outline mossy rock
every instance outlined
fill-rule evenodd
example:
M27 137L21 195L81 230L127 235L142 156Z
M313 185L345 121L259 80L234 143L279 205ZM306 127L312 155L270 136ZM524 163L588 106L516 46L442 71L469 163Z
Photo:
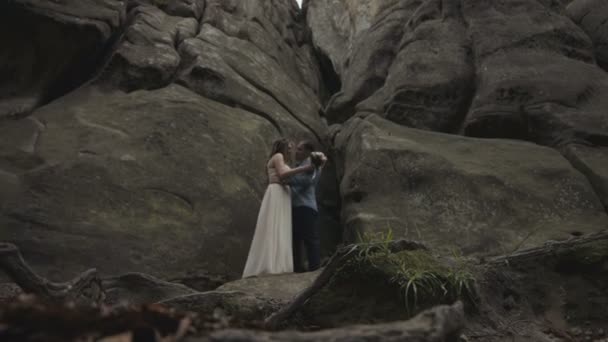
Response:
M438 304L450 304L460 297L455 283L458 274L467 280L467 286L472 286L473 279L471 274L465 272L461 266L449 266L447 260L439 259L426 250L417 250L391 253L387 251L370 254L362 253L346 262L336 273L327 285L308 302L302 311L303 319L309 323L323 327L332 327L353 324L377 323L408 319L423 310Z

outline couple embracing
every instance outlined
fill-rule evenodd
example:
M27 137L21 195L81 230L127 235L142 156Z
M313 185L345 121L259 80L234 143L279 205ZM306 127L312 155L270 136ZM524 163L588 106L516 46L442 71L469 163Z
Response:
M271 154L266 166L269 185L264 195L258 216L256 227L243 274L243 278L257 275L299 272L303 271L301 256L301 244L305 244L310 272L320 267L320 245L319 236L316 226L318 212L315 195L315 188L327 159L323 153L314 151L314 145L306 140L298 143L295 150L296 165L292 169L288 164L294 146L288 139L280 139L273 143Z

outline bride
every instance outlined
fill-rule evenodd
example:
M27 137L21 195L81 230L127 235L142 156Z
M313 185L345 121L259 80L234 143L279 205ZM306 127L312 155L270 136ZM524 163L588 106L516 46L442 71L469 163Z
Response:
M263 274L293 273L292 236L292 213L290 188L282 183L289 177L299 173L313 171L314 165L308 165L292 169L285 162L286 156L290 155L292 144L286 139L280 139L273 143L271 155L266 167L269 184L264 195L258 217L254 235L243 274L243 278Z

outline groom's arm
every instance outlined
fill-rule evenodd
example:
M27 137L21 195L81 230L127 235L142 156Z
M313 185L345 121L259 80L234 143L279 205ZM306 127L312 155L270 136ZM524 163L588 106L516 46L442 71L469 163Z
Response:
M318 176L318 170L313 170L313 171L302 173L297 174L292 176L287 179L287 183L291 186L300 187L307 187L316 184ZM310 164L310 161L308 160L301 165L304 166Z

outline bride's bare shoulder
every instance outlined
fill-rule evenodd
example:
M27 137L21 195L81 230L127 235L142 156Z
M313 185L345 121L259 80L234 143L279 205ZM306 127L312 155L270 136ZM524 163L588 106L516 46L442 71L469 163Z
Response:
M284 159L284 157L282 153L277 153L273 155L270 160L273 161L283 161Z

